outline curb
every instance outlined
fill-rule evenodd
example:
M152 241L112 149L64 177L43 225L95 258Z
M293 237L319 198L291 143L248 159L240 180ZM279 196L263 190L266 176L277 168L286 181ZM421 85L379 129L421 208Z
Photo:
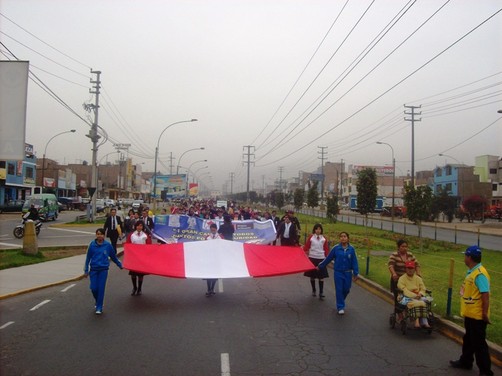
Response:
M81 274L81 275L71 278L51 283L43 285L36 286L28 289L21 290L11 293L3 295L0 295L0 300L2 300L13 297L32 292L59 285L75 281L78 281L85 278L85 274ZM121 257L123 255L123 251L121 251L117 253L117 257Z
M3 295L0 296L0 300L2 300L20 295L51 287L71 282L80 280L84 278L85 276L83 273L82 275L72 278L52 283L38 286L27 289L14 292L9 294Z
M451 339L460 344L463 342L463 337L465 333L465 329L459 325L436 314L434 314L435 322L436 326L434 330ZM369 291L391 305L393 305L393 295L381 286L359 275L359 279L355 282L361 287ZM488 345L492 362L498 367L502 367L502 347L494 343L487 340Z

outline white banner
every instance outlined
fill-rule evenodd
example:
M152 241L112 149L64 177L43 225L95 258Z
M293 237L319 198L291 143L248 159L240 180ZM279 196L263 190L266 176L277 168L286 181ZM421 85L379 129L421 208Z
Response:
M0 61L0 160L23 160L25 155L25 134L26 118L27 96L28 78L29 62L25 61Z

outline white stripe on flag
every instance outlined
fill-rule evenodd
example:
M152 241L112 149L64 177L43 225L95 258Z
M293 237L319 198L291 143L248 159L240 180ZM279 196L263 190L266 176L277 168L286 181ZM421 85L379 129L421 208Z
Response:
M184 249L185 273L185 278L235 278L250 277L245 258L243 245L242 243L219 239L214 240L191 242L184 242Z

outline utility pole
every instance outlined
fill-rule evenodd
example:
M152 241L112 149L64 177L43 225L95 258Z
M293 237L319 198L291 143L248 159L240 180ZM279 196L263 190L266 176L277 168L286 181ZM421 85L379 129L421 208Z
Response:
M233 184L235 176L235 174L236 173L232 172L229 174L230 180L230 193L232 196L233 192Z
M250 153L252 148L254 152L254 146L253 146L247 145L249 146L244 146L243 149L247 149L247 153L244 154L244 156L247 156L247 160L242 163L248 164L247 165L247 188L246 192L247 192L246 198L248 203L250 200L250 194L249 190L250 186L250 168L252 162L251 161L251 156L254 156L254 153Z
M119 154L119 166L118 185L117 183L118 191L118 195L117 199L121 198L121 190L125 188L126 186L125 181L127 177L127 173L124 173L123 179L122 176L122 166L125 165L124 154L120 152L124 150L125 150L128 155L128 150L131 145L132 144L114 144L115 149L116 149Z
M284 170L284 168L285 167L281 166L278 168L280 177L279 180L279 189L281 192L282 194L282 174Z
M170 152L170 175L173 175L173 163L174 157L173 159L173 154L174 153Z
M100 79L101 71L93 71L91 68L91 74L96 74L96 79L94 82L91 78L90 83L94 84L93 88L88 90L91 94L95 94L95 101L94 105L84 105L84 108L89 111L94 110L94 120L88 135L85 135L90 138L92 142L92 155L91 178L91 186L88 190L91 196L91 209L89 222L94 222L96 211L96 205L97 173L97 163L98 141L101 136L98 135L98 119L99 107Z
M341 202L342 201L343 191L343 181L344 165L344 161L342 157L340 165L340 188L338 200Z
M324 160L326 159L325 156L327 152L325 149L328 147L318 146L319 149L322 149L317 153L321 155L318 159L321 159L321 206L323 206L324 196L324 180L325 182L324 175Z
M265 175L262 175L262 188L263 196L265 196Z
M405 116L410 114L411 118L404 118L405 121L410 121L411 123L411 186L414 187L415 183L415 170L414 161L415 163L414 154L414 123L419 121L420 123L421 119L415 119L415 116L420 115L421 115L421 112L415 112L415 109L417 109L421 108L421 104L420 106L410 106L404 105L405 108L410 109L411 109L411 112L408 112L404 111Z

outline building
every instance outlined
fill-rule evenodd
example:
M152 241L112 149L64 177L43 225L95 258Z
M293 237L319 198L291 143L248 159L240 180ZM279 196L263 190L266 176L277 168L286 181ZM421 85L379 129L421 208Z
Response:
M25 156L23 160L15 161L17 160L0 161L0 203L6 203L12 200L24 200L31 194L32 190L35 186L36 178L36 167L37 159L33 152L33 145L29 144L25 144Z
M483 155L475 158L474 174L478 175L480 183L490 183L492 187L491 198L491 205L502 205L502 160L499 156L487 155Z
M490 201L492 197L492 184L487 182L480 182L480 176L474 173L474 167L461 164L447 164L444 166L434 168L434 177L432 186L434 195L438 195L441 191L446 191L449 195L458 197L459 204L468 197L474 195L478 195L484 197Z

